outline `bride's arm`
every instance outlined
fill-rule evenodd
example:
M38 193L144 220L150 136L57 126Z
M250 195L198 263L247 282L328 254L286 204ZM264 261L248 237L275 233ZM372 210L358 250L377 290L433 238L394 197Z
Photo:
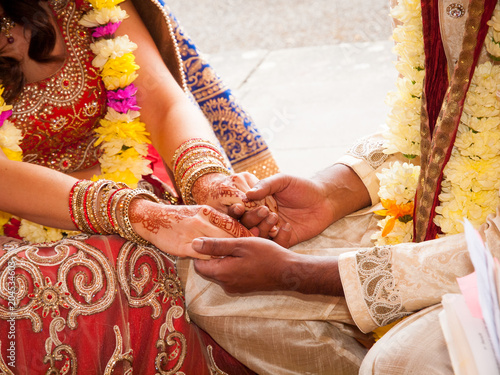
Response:
M45 167L23 162L10 161L0 149L0 210L43 225L69 230L77 230L71 218L69 208L69 198L71 189L78 180L72 177ZM202 236L224 237L241 236L250 236L249 232L233 219L206 206L172 206L155 203L144 199L134 199L130 205L128 213L133 230L141 237L157 246L160 250L179 256L202 256L191 249L191 241L195 238Z
M177 83L165 64L151 36L130 0L119 5L130 15L122 24L115 35L127 35L138 47L134 53L137 63L140 67L137 78L134 82L138 88L138 104L142 107L141 118L145 124L153 145L160 154L171 170L173 170L172 157L179 146L190 139L199 138L215 141L215 136L208 122L199 108L192 103L184 91ZM218 173L210 173L197 179L192 188L193 198L199 204L209 204L218 209L227 212L227 206L233 203L241 203L244 196L239 190L244 190L251 187L244 184L236 183L224 174ZM232 185L231 189L232 193L221 196L220 191L221 183L226 190L228 185Z
M77 180L71 176L43 167L28 163L13 161L10 161L0 149L0 211L7 212L34 222L53 227L70 230L76 230L69 214L68 205L69 193L72 187Z

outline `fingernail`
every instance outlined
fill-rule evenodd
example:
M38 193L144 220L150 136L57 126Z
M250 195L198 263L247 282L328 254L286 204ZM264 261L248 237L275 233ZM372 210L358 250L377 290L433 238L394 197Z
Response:
M234 213L237 215L241 215L245 212L244 208L239 205L236 205L234 208Z
M194 239L192 242L192 249L196 251L201 250L203 246L204 241L201 239Z
M260 207L257 212L258 217L263 218L267 216L268 216L269 212L267 208L265 207Z
M266 220L267 224L271 225L275 225L278 221L278 217L274 214L271 214Z
M291 231L292 228L290 224L288 223L286 223L281 229L287 232Z

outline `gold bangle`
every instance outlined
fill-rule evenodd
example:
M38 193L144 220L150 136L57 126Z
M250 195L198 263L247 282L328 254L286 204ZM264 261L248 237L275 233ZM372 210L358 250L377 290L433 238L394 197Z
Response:
M91 229L86 220L85 215L84 199L89 187L94 183L89 180L83 180L82 184L79 184L75 192L73 203L72 207L76 223L78 224L78 229L85 233L93 233L92 229Z
M88 190L88 194L85 208L87 212L88 220L89 225L95 234L107 234L103 228L99 222L97 216L96 205L99 203L97 198L102 187L108 184L108 180L99 180L91 185Z
M120 230L121 224L118 217L119 208L118 206L122 199L131 189L127 188L117 189L117 191L111 195L111 201L107 204L109 204L109 215L110 223L113 227L114 233L120 234Z
M126 195L123 199L119 204L120 207L121 217L123 221L124 227L119 227L120 235L128 240L144 245L150 245L150 242L144 239L137 234L134 230L131 223L129 215L129 211L130 205L133 199L140 197L156 203L160 203L160 199L157 198L154 194L147 190L143 189L136 189L134 190L128 191Z

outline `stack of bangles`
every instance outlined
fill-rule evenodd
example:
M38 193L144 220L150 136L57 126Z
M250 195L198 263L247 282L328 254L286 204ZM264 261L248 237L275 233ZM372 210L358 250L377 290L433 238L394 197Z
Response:
M85 180L79 180L73 186L70 192L69 201L69 209L71 218L76 227L82 232L90 234L117 234L126 239L144 245L149 245L149 242L145 240L134 231L129 216L129 207L133 199L140 198L159 203L161 201L152 193L143 189L131 189L126 184L113 182L108 180L100 180L96 182Z
M181 144L175 152L173 156L172 162L175 180L185 204L197 204L192 195L192 187L197 179L207 174L214 173L221 173L227 175L231 174L227 165L224 157L217 147L210 142L199 138L193 138Z

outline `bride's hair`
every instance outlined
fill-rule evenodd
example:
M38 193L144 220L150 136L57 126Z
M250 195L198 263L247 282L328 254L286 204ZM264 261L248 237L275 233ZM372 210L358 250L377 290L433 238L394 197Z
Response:
M53 50L56 42L56 32L51 22L51 16L40 3L42 2L46 3L48 0L0 0L0 4L3 10L3 15L9 18L18 25L22 25L24 29L31 31L31 38L28 52L28 56L32 59L41 63L53 61L58 58L51 56ZM25 78L20 66L19 61L10 57L0 56L0 82L6 87L4 98L8 102L15 98L21 92L25 82Z

